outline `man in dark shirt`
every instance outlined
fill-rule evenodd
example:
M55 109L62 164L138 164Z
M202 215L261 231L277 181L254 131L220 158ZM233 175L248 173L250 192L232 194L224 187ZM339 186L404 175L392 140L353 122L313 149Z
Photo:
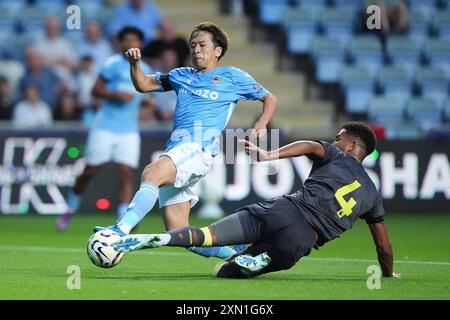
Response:
M234 213L204 228L188 227L161 234L143 235L128 235L115 244L116 251L126 252L139 249L163 246L218 246L245 243L251 244L246 250L234 256L218 267L216 275L220 277L246 278L262 274L291 268L302 257L308 255L313 247L318 248L351 228L358 218L364 219L368 224L374 240L383 277L396 277L400 275L393 273L393 253L384 222L384 211L381 198L375 186L361 164L365 157L373 152L376 146L376 139L372 130L364 123L346 123L339 132L333 144L322 141L298 141L287 145L277 150L268 152L245 140L241 140L247 153L255 157L260 161L268 161L305 155L314 161L309 177L300 190L292 194L250 205L240 208Z

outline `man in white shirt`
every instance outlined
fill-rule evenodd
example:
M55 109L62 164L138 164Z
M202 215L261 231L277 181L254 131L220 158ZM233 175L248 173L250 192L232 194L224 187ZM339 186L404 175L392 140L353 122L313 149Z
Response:
M14 126L18 128L30 128L47 127L52 125L53 121L51 110L48 104L41 100L37 84L29 83L25 89L25 100L20 101L14 108L13 113L12 121Z

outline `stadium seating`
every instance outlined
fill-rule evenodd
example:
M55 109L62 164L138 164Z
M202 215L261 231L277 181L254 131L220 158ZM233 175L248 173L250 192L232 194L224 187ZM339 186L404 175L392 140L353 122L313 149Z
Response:
M26 7L26 1L24 0L0 0L0 4L1 12L5 12L6 11L13 17L15 17L20 14L21 10L25 7Z
M442 122L442 114L441 110L435 101L430 99L422 98L412 98L407 107L406 112L409 119L413 120L420 125L425 128L429 128L439 126Z
M378 86L382 91L384 96L393 98L404 107L407 102L410 98L412 94L412 90L413 78L407 73L405 69L398 67L385 66L381 68L378 79Z
M428 122L437 125L443 121L450 122L448 114L450 75L450 5L444 0L405 0L408 7L410 27L406 34L393 34L380 41L380 36L362 32L363 0L294 0L290 1L271 1L277 4L277 10L285 10L281 22L271 21L272 24L280 23L286 38L286 52L295 55L308 56L314 68L301 70L314 70L312 76L318 84L337 84L343 94L343 109L350 114L364 114L371 120L394 125L397 120L406 126L413 125L415 121L420 122L422 114ZM429 110L422 108L426 101L429 106ZM260 6L267 1L259 0ZM411 130L412 136L419 131Z
M279 25L281 21L284 14L288 8L288 0L271 1L273 0L258 0L259 10L259 20L262 24L271 26L275 25Z
M437 6L439 1L437 0L407 0L408 4L411 11L419 11L428 19L433 15Z
M444 113L443 111L444 119L448 122L450 122L450 98L447 98L447 99L444 105L444 111L443 109Z
M337 83L341 71L344 65L345 53L344 47L340 41L334 38L324 36L322 37L317 37L313 40L312 49L312 53L315 63L315 70L316 79L321 83Z
M427 98L434 100L439 108L443 107L444 103L448 96L449 88L449 84L448 79L445 75L444 71L440 69L434 68L422 68L417 72L416 79L416 83L420 88L422 97Z
M368 111L368 116L369 120L375 123L391 125L389 124L398 124L402 122L405 118L405 110L402 104L397 100L395 98L382 96L376 96L370 101Z
M354 20L351 16L349 17L348 13L345 9L337 8L333 8L324 10L321 16L321 20L320 20L323 31L328 37L332 37L338 39L342 45L347 45L349 41L353 36Z
M311 48L312 41L315 36L319 23L318 19L310 14L309 11L302 9L288 10L283 17L282 24L284 31L287 36L287 49L290 53L297 54L305 54L309 52Z
M367 74L367 70L361 67L345 67L342 73L342 77L340 80L345 98L345 104L344 106L346 111L353 114L362 114L367 112L369 102L374 95L374 87L375 83L374 79Z
M349 16L357 18L359 13L362 11L362 1L360 0L334 0L333 2L334 6L342 9L347 11L349 15Z
M436 39L428 39L424 48L424 55L428 61L429 65L432 67L440 68L444 70L444 71L448 76L450 73L450 40Z
M318 18L320 17L327 6L327 0L295 0L294 2L296 6L297 7L305 10L309 12L310 16L315 17L313 18Z
M433 21L433 25L435 29L438 33L440 38L450 39L450 10L448 11L441 11L435 12Z
M425 14L421 11L411 11L409 14L410 27L409 34L409 38L414 39L421 49L422 48L429 35L430 31L430 23L427 19Z
M378 38L374 36L370 35L360 35L352 38L349 45L349 56L352 62L356 65L365 68L370 73L372 77L377 77L380 67L384 64L384 56L382 46Z
M421 53L419 45L413 39L405 37L399 36L390 36L387 41L386 54L390 60L391 64L403 67L408 72L410 76L414 76L415 73L418 66L421 62Z
M58 0L47 0L45 1L37 1L37 2L36 6L43 9L49 14L54 15L58 15L62 12L66 13L65 12L65 8L68 6L62 1Z

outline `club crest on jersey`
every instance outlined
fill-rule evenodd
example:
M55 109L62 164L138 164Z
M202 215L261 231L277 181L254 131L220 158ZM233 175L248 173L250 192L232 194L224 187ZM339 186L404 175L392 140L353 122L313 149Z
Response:
M216 76L218 75L214 76L211 79L211 84L213 85L220 86L221 84L221 76Z
M254 92L258 93L262 90L262 86L258 84L254 84L253 86Z

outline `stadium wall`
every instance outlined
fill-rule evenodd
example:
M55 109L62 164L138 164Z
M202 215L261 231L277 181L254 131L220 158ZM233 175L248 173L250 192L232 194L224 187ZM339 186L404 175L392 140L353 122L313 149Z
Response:
M4 214L25 214L31 212L42 214L62 214L66 209L65 195L74 182L77 175L81 173L85 164L82 155L87 132L82 131L42 131L30 132L0 131L0 212ZM450 141L427 141L409 140L405 141L379 141L378 151L365 160L364 164L370 176L381 191L386 210L398 212L450 212ZM226 212L230 212L246 204L258 201L263 198L270 198L293 192L299 188L309 172L312 163L305 157L280 160L276 162L251 164L247 160L240 164L222 164L225 157L219 156L209 175L196 186L201 199L198 209L206 204L218 206ZM107 165L93 180L83 199L81 212L109 211L115 212L117 184L116 175L113 165ZM142 170L146 164L161 154L169 134L164 131L143 131L140 166L135 175L135 184L137 189ZM99 210L98 199L106 199L107 206ZM238 150L237 159L244 160L246 155ZM281 145L294 140L285 138Z

